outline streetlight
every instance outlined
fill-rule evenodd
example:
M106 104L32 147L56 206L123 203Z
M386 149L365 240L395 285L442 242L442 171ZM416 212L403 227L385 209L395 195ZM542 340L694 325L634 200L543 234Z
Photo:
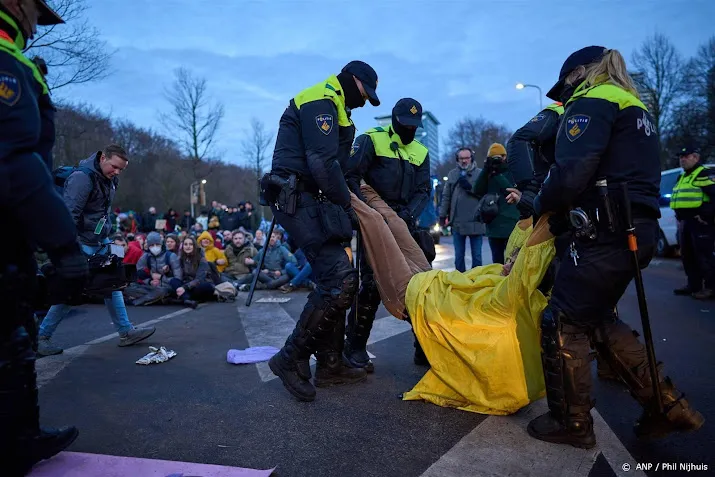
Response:
M448 181L448 177L446 176L444 176L443 179L443 181Z
M516 89L521 90L530 87L535 88L539 91L540 109L543 109L543 104L542 95L543 97L542 91L540 87L536 85L525 84L521 83L517 83L516 85Z
M199 185L199 181L194 181L190 186L190 194L191 216L195 218L194 202L194 198L198 193L198 191L196 191L197 186ZM208 181L205 179L201 179L200 183L205 185Z

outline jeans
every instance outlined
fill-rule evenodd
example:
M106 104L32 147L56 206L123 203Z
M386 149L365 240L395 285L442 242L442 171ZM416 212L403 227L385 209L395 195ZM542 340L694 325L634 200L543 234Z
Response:
M291 278L290 285L294 287L299 287L305 284L309 279L312 273L312 268L310 264L306 262L305 266L301 269L298 268L298 266L292 263L286 263L286 270L288 274Z
M455 267L457 271L464 272L466 271L465 257L466 239L469 238L471 253L471 268L477 267L482 265L482 235L463 235L453 231L453 241L455 252Z
M497 264L505 264L505 259L504 255L507 243L508 243L508 238L489 238L488 240L492 255L492 259L493 263Z
M121 291L113 291L110 298L105 298L104 301L113 323L118 333L122 334L130 331L133 327L129 320L122 293ZM38 336L50 338L59 324L67 315L72 306L62 304L52 305L42 322ZM97 252L101 246L80 245L82 250L87 255L91 255ZM103 243L111 243L106 238ZM108 253L108 247L103 252Z

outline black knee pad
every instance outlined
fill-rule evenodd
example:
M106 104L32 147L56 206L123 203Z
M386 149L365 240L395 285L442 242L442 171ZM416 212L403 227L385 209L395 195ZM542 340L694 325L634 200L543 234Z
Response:
M358 290L358 275L357 270L353 269L344 273L340 283L340 288L335 291L333 296L334 302L338 308L347 310L351 305Z

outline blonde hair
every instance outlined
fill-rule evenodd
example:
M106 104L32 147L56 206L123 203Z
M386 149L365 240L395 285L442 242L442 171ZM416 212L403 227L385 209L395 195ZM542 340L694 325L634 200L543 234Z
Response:
M586 88L602 80L601 76L608 76L607 82L615 85L629 92L639 98L639 94L633 80L628 73L624 58L618 50L607 50L600 61L585 67L585 78Z

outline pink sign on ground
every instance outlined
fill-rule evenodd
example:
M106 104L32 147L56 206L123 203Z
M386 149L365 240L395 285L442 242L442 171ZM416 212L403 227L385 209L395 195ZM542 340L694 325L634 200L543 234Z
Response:
M70 452L62 452L56 456L35 466L28 477L85 477L89 476L104 477L269 477L275 468L268 470L260 470L205 464L126 457Z

